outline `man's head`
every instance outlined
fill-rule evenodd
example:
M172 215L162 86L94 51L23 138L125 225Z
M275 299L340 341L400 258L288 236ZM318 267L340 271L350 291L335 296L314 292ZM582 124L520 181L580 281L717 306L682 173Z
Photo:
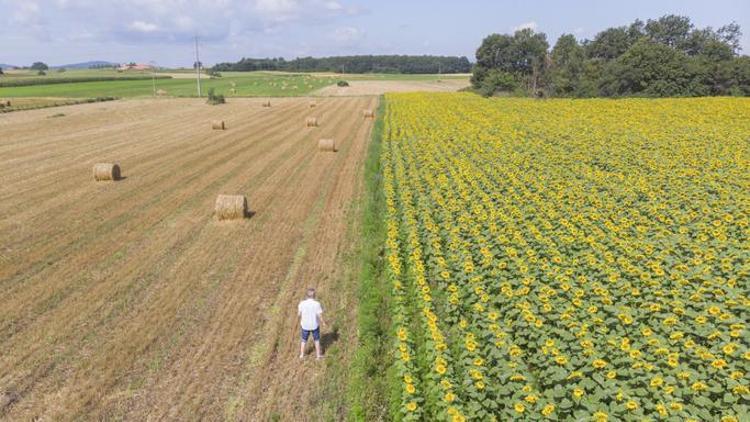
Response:
M306 292L306 298L311 299L315 298L315 289L313 288L308 288Z

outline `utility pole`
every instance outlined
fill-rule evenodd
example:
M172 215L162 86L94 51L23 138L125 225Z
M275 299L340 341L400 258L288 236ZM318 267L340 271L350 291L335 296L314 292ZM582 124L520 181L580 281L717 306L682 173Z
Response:
M202 97L201 90L201 78L200 71L201 65L199 56L198 41L198 37L196 34L195 39L195 54L196 66L197 86L198 98Z
M156 83L156 73L157 69L156 66L156 62L152 61L151 60L150 64L152 67L152 80L153 92L153 96L157 96Z

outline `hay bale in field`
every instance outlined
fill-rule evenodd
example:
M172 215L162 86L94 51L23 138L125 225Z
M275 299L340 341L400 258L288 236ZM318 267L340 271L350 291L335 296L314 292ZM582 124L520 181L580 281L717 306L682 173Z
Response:
M313 101L309 103L309 108L313 108L317 107L317 103L314 101Z
M375 115L374 111L370 110L364 110L363 113L363 117L366 118L374 118L375 116Z
M271 107L271 101L269 100L262 102L262 107L269 108Z
M215 120L211 122L211 126L213 130L225 130L225 124L223 120Z
M308 117L306 120L306 127L318 127L318 119L315 117Z
M169 93L166 90L162 89L158 89L156 92L157 96L165 96Z
M218 220L227 220L242 219L248 217L248 206L246 197L243 195L226 195L220 194L217 198L215 205L215 215Z
M318 143L318 147L320 151L329 152L336 152L336 147L334 139L320 139Z
M113 163L96 163L93 168L93 176L96 181L118 181L121 177L121 169L119 164Z

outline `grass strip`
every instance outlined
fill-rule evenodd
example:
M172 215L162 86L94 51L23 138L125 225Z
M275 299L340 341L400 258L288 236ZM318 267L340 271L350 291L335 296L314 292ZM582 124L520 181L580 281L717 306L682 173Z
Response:
M359 281L357 322L358 326L358 346L350 368L350 377L348 395L349 406L348 419L354 421L387 420L388 408L388 380L386 368L390 366L389 354L387 350L390 325L389 306L389 291L384 273L385 264L383 253L386 234L384 222L385 208L385 199L383 193L380 154L382 145L386 104L384 97L381 97L366 159L364 173L365 181L361 244L359 249L361 266Z

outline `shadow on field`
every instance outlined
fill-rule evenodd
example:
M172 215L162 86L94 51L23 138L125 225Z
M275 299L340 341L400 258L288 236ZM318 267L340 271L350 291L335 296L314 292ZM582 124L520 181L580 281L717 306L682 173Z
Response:
M339 340L339 335L338 328L335 328L332 332L321 334L321 345L324 350L327 350L331 345Z

